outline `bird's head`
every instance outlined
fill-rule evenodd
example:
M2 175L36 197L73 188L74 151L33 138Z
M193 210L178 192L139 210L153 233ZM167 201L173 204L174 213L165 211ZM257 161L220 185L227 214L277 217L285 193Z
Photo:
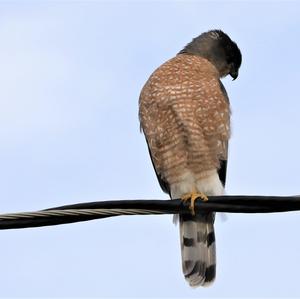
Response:
M186 54L197 55L207 59L216 67L220 74L220 77L224 77L228 75L228 74L235 80L238 76L239 69L241 65L242 60L242 56L240 51L236 43L230 39L230 37L221 30L212 30L207 32L206 32L195 38L180 51L179 54Z

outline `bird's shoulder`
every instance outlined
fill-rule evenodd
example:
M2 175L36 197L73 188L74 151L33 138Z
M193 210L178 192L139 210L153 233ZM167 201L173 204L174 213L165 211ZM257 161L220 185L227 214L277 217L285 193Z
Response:
M158 81L162 83L167 81L176 82L181 82L185 80L192 80L194 79L199 80L203 79L208 78L218 77L218 72L214 65L204 58L196 55L179 54L164 63L155 70L149 79L153 82L158 82Z
M189 92L189 94L197 93L200 90L208 90L212 88L219 88L219 74L214 65L204 58L194 55L178 54L158 67L151 75L145 84L141 92L141 97L145 97L146 99L155 97L159 95L176 92Z
M197 101L206 100L208 97L216 99L224 100L227 95L224 92L224 88L221 83L217 69L206 59L196 55L178 54L178 55L169 60L156 69L152 74L142 89L140 97L140 104L149 105L162 105L176 103L180 99L193 99Z

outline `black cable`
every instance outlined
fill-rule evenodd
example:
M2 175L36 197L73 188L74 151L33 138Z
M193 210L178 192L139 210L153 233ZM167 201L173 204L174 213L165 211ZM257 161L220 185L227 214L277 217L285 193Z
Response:
M0 215L0 229L11 229L33 227L47 226L99 219L120 215L95 214L85 215L80 215L80 211L90 210L107 209L113 211L113 209L122 209L125 215L127 210L151 210L144 215L158 214L185 214L190 212L188 203L184 203L178 199L176 200L122 200L106 201L83 203L61 206L40 211L41 212L61 211L65 210L77 212L78 210L78 215L34 215L30 215L25 217L23 213L13 215L12 219L7 219L11 214ZM208 201L204 202L200 200L196 200L195 207L196 213L209 211L239 213L262 213L283 212L300 210L300 196L233 196L227 195L225 196L210 196Z
M196 210L221 212L242 213L255 213L278 212L291 211L300 210L300 196L252 196L230 195L224 196L208 196L209 201L204 202L198 199L195 203ZM45 210L82 209L116 208L123 209L142 209L155 210L165 212L165 214L188 213L189 211L187 203L183 203L180 199L172 200L151 200L138 199L134 200L125 200L103 201L83 203L61 206Z

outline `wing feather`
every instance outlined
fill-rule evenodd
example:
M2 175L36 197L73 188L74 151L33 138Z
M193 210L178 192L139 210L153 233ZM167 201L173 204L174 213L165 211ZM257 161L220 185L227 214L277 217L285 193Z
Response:
M152 164L154 169L159 183L162 190L166 193L171 197L170 188L170 186L167 181L163 179L163 178L159 173L156 168L155 165L151 152L147 138L145 137L147 143L148 149Z
M221 160L220 161L220 167L218 170L218 174L221 181L222 183L224 187L226 183L227 165L227 160L229 159L223 159ZM221 80L219 80L220 88L224 97L229 104L229 98L226 90ZM227 141L225 145L226 153L226 157L228 157L228 143Z

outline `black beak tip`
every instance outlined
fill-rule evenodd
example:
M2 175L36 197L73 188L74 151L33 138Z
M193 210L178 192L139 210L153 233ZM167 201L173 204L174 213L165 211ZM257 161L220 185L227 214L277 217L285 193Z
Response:
M233 79L233 81L237 79L238 75L238 72L230 72L230 75Z

